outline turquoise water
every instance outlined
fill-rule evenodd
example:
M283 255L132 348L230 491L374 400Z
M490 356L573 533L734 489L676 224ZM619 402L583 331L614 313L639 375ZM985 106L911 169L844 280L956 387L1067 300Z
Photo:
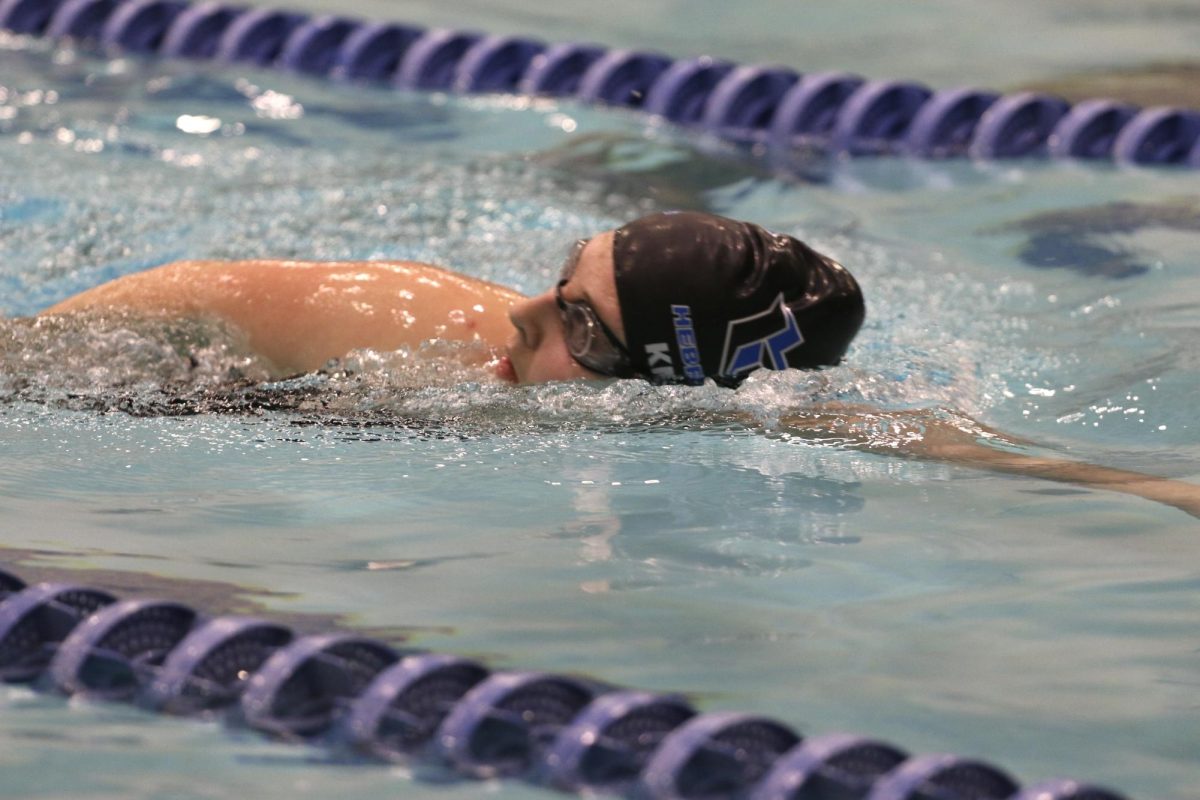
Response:
M514 389L486 384L467 369L439 372L424 354L358 354L329 374L255 390L286 408L255 412L222 389L232 371L253 383L259 367L211 332L194 368L159 330L40 328L10 318L0 324L0 540L18 572L57 569L122 590L158 578L157 590L211 609L229 585L253 591L270 615L342 615L347 623L504 666L573 670L625 685L690 693L703 708L770 712L808 735L846 729L890 739L912 751L950 751L992 759L1027 781L1064 774L1110 784L1137 797L1188 798L1196 780L1197 520L1143 500L698 424L703 414L745 412L764 420L831 398L894 408L950 408L1032 442L1036 451L1200 482L1200 430L1190 416L1200 383L1195 173L1038 163L929 165L895 161L835 164L820 182L804 183L633 117L556 103L350 91L275 74L104 60L15 39L0 48L6 94L0 113L0 313L15 318L113 276L180 257L415 258L535 291L547 285L567 242L652 209L683 205L709 208L797 233L840 258L866 286L870 318L843 368L754 379L736 393L624 385ZM1179 4L992 4L966 14L950 3L759 6L735 19L723 4L648 4L594 20L581 2L547 11L493 4L359 4L357 14L565 38L586 24L590 39L823 68L1001 86L1096 66L1139 65L1188 55L1198 22ZM431 783L400 768L325 764L320 753L205 724L16 690L0 692L5 797L419 796L542 795L524 784ZM234 412L163 415L180 396L187 412L223 402ZM978 19L998 19L982 39Z

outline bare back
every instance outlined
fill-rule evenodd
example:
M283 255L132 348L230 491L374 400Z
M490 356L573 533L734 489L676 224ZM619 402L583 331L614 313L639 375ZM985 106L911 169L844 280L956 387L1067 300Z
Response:
M507 310L523 296L502 286L454 273L431 265L409 262L315 262L255 260L251 261L183 261L127 276L78 294L42 312L46 315L88 312L219 319L239 329L253 350L269 360L280 375L309 371L356 348L392 350L437 338L483 342L493 348L501 348L513 331Z

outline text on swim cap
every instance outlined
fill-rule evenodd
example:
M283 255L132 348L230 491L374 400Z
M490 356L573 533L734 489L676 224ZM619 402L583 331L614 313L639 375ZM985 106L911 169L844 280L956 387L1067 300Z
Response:
M689 383L702 383L705 377L691 316L690 305L674 304L671 307L677 345L683 365L684 373Z
M669 345L665 342L644 345L648 362L653 376L663 379L670 379L676 376L672 358L669 351Z

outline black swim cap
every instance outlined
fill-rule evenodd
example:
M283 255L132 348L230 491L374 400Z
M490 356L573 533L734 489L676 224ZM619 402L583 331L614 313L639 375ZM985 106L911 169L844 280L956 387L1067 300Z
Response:
M626 338L636 371L657 382L702 383L707 376L724 385L735 385L754 369L810 368L838 364L862 322L866 308L857 282L842 266L790 236L772 233L756 225L705 213L675 212L650 215L618 228L614 237L615 278Z

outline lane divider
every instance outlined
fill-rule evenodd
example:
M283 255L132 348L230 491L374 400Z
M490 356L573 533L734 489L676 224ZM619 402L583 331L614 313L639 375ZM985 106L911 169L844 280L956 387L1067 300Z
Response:
M732 712L698 712L686 698L624 689L579 676L530 671L493 671L470 658L402 649L351 632L297 636L286 626L250 617L208 616L182 603L142 598L121 600L102 590L65 584L26 585L18 576L0 570L0 680L87 699L131 703L163 713L212 717L283 740L319 745L370 760L431 761L472 778L519 778L567 792L604 793L650 800L829 800L1126 800L1116 792L1068 780L1053 780L1022 789L1005 771L984 762L942 754L916 756L885 742L844 733L805 738L786 724L763 716Z
M1029 91L1007 95L968 86L935 90L911 81L871 80L845 73L800 74L780 66L730 64L707 57L673 60L662 53L608 49L588 43L549 44L529 38L361 21L334 15L308 16L295 12L204 2L192 6L181 0L0 0L0 27L23 34L90 41L125 52L254 64L340 80L376 82L410 90L539 94L641 111L773 156L774 163L786 163L789 153L816 148L840 156L903 156L928 159L1049 157L1200 168L1200 111L1173 107L1140 108L1110 100L1089 100L1072 106L1059 97Z

